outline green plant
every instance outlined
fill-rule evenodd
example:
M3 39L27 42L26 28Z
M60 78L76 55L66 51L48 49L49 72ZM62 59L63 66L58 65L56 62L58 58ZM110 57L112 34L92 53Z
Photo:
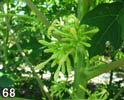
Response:
M42 63L35 67L35 69L39 69L43 68L45 64L52 60L54 61L52 65L52 66L57 64L59 65L54 76L55 81L56 80L58 76L60 70L62 67L62 71L65 72L63 70L65 66L65 64L67 64L69 60L69 55L73 56L74 68L75 73L74 88L76 90L76 94L73 96L76 98L84 98L85 94L79 87L79 84L86 88L88 81L89 80L103 73L107 72L111 70L119 67L124 64L123 59L107 64L98 65L98 66L92 69L89 69L88 66L90 67L89 63L86 63L88 59L87 55L87 46L88 48L89 56L90 58L98 54L100 54L104 51L105 47L105 42L108 41L113 45L115 49L119 48L122 42L121 36L118 34L121 34L119 30L119 25L123 25L119 21L123 19L122 16L123 8L123 3L114 3L110 4L106 4L98 5L94 10L90 12L85 16L82 14L83 19L79 26L79 21L74 16L72 20L69 16L69 18L67 18L68 23L66 25L66 18L64 22L63 20L58 21L54 21L48 31L55 39L53 42L47 42L42 40L41 43L49 47L46 51L47 52L52 52L53 54L48 60L43 63ZM120 40L117 45L115 42L119 40L118 39L113 41L114 40L110 37L115 35L113 29L116 25L117 27L115 30L119 36L117 36ZM119 6L118 9L115 9L116 12L106 12L106 7L108 7L108 9L112 9L118 6ZM106 19L106 23L96 22L99 21L103 21L107 17L113 17L112 22L111 24L109 18ZM100 30L99 33L97 28L92 28L91 26L83 25L86 24L97 26ZM78 11L85 14L86 12L85 11L89 12L83 8L81 9ZM106 16L96 12L101 12L99 11L105 12ZM106 24L109 24L105 26L102 26ZM121 11L119 13L117 10ZM118 23L115 22L118 21ZM81 2L80 0L79 3ZM87 42L90 41L89 43Z
M51 94L53 98L54 96L60 98L58 99L62 99L66 92L67 93L69 94L69 90L66 85L68 84L64 81L58 82L54 81L53 83L55 84L52 86L51 87Z
M89 97L88 98L87 100L106 100L107 99L109 94L107 90L103 89L100 90L102 91L96 91L93 93L92 93L88 90L84 88L84 87L80 85L80 88L87 93ZM112 100L111 98L110 100Z
M124 58L118 59L110 63L93 61L98 60L97 57L102 57L106 47L106 42L110 41L108 42L113 46L113 50L117 50L121 47L124 37L124 4L122 0L75 0L68 1L66 0L19 0L5 0L0 3L0 59L2 62L3 68L0 72L4 75L0 76L1 82L0 86L4 85L4 80L9 80L7 86L16 86L18 81L19 80L24 81L24 85L27 80L32 80L36 79L41 93L43 97L38 99L44 98L43 99L53 100L54 99L49 92L45 91L44 86L47 82L44 84L37 74L41 74L43 73L43 70L49 70L54 69L53 72L55 72L53 76L55 82L59 76L59 71L68 76L73 70L75 72L74 76L73 93L70 98L79 99L85 99L85 90L87 86L89 80L108 71L124 66ZM60 90L62 90L56 95L61 98L64 96L60 94L64 91L67 91L66 87L62 87L63 83L53 83L58 85L57 90L54 88L51 89L55 92L53 94ZM20 66L23 64L28 65L32 71L28 73ZM92 95L88 92L91 97L97 98L98 91L93 95ZM20 75L25 74L25 73L32 77L25 78ZM106 99L107 97L103 95L102 99ZM39 73L35 72L35 70L40 70ZM8 77L5 76L9 73ZM15 81L16 85L12 82ZM51 68L45 66L51 66ZM21 71L17 70L21 68ZM102 94L107 93L106 91ZM32 86L32 83L29 85ZM19 86L23 86L22 84ZM37 86L35 83L35 87Z

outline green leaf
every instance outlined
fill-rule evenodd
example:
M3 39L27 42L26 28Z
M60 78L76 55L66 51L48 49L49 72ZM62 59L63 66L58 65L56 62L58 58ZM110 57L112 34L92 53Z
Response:
M43 69L48 62L51 61L54 55L52 55L49 59L44 62L39 64L33 69L38 70L39 70Z
M43 44L41 45L49 46L53 46L55 45L51 43L44 40L39 40L39 43Z
M73 49L69 50L71 51L67 51L69 52L63 56L59 62L59 64L61 64L65 62L69 54L72 53Z
M104 52L105 48L105 42L109 40L114 47L116 49L117 49L121 46L122 42L122 33L124 30L124 4L120 2L116 2L116 3L107 4L103 4L99 5L94 9L88 13L87 14L82 20L80 24L87 24L92 26L96 26L101 30L93 36L91 41L89 41L91 45L90 49L89 47L88 50L89 48L89 53L90 57L92 57L96 55L101 54Z
M6 76L5 75L1 77L0 78L0 87L4 87L2 88L8 87L12 87L10 86L14 85L14 82Z
M62 67L62 73L65 74L65 64L63 62Z
M57 60L54 60L51 65L51 67L53 67L57 64Z
M60 63L54 75L54 80L56 81L58 79L61 66L61 65Z
M72 70L71 69L71 63L69 58L67 58L67 71L68 75L70 75Z
M85 34L92 34L90 33L94 34L98 32L100 30L98 28L94 28L96 29L89 30L85 32L83 32L83 36Z

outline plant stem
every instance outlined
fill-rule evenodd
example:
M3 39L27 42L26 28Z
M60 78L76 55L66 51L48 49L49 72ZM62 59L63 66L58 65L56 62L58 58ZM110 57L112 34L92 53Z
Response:
M87 82L87 77L85 73L85 59L83 58L85 58L83 53L81 47L77 47L77 51L76 49L77 55L76 54L77 57L74 62L74 69L75 73L74 80L74 84L75 96L75 100L76 98L80 99L84 99L85 97L85 91L82 90L79 85L83 86L85 89L87 85L88 80Z
M87 87L87 83L88 83L86 74L85 73L85 69L86 71L85 66L86 68L85 59L85 55L82 53L84 53L82 47L77 46L75 58L76 56L76 59L74 59L74 69L75 73L74 78L74 88L76 91L75 98L81 99L85 99L85 91L82 90L79 85L83 86L85 88ZM88 12L90 5L90 0L79 0L78 2L78 6L77 15L79 20L81 20L86 13Z
M43 22L47 27L47 29L50 25L50 24L46 18L45 15L42 14L36 7L30 0L25 0L27 4L36 14L42 23Z
M89 11L90 5L90 0L79 0L78 3L78 12L77 10L78 19L81 20L85 14Z
M100 65L96 68L91 70L87 70L87 72L88 80L93 78L97 76L112 70L122 66L124 65L124 57L123 59L116 61L113 62L109 64Z
M113 78L113 69L110 73L110 75L109 86L111 86Z
M5 33L3 37L4 42L3 45L4 43L3 49L3 53L4 61L3 65L4 63L4 71L7 70L7 66L8 62L7 63L8 59L8 41L9 33L8 28L7 28ZM5 5L1 6L4 8ZM6 9L3 9L3 13L4 11ZM7 18L7 17L6 16L6 18Z

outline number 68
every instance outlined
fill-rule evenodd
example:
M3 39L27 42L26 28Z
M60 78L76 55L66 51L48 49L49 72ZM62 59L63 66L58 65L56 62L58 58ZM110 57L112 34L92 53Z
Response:
M9 88L4 88L2 91L2 96L5 97L9 97L7 96L14 97L15 97L15 89L13 88L7 89Z

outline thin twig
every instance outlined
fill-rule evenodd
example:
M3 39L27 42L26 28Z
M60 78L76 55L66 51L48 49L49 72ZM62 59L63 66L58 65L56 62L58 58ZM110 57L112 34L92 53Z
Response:
M50 25L50 24L46 18L45 15L40 12L33 3L29 0L25 0L25 1L30 8L34 11L42 23L43 22L47 27L47 29Z

